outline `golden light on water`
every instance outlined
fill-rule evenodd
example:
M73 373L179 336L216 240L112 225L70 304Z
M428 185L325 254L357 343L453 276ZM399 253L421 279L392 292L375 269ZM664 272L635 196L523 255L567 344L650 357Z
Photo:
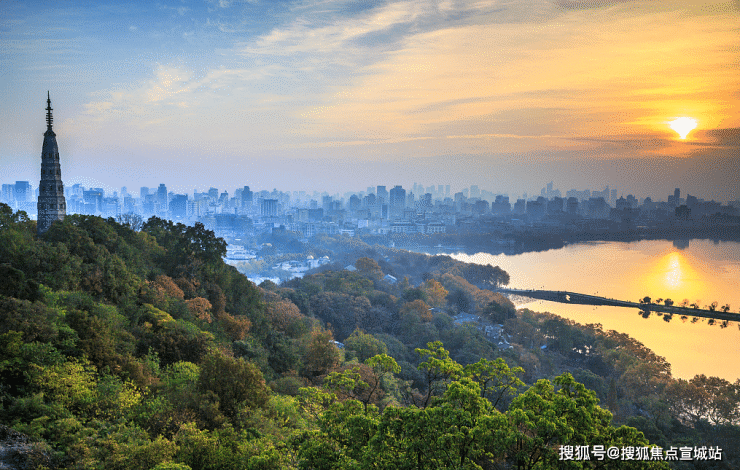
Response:
M706 287L703 280L705 277L694 264L691 259L679 252L673 251L659 258L652 266L648 266L645 274L642 278L642 284L646 295L656 298L670 298L677 304L686 299L694 300L702 297Z
M685 139L688 134L694 129L696 128L698 123L695 119L687 117L681 117L669 122L669 126L681 136L681 139Z
M677 289L681 286L683 279L683 273L681 269L680 255L674 252L669 255L668 264L668 270L666 273L664 282L666 286L673 290Z

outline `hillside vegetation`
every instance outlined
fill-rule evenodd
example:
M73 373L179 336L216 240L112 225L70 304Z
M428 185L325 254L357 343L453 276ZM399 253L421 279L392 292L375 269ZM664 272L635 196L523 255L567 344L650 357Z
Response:
M738 457L729 450L740 448L738 401L740 385L701 375L690 381L672 379L669 364L629 337L593 325L581 326L554 316L516 310L508 300L485 287L508 283L508 275L499 269L393 250L380 253L361 246L351 257L357 270L324 270L278 286L267 282L258 287L222 260L227 245L200 224L190 227L152 217L138 232L111 219L72 215L37 238L35 221L0 204L0 464L29 469L206 469L585 468L670 468L662 461L560 461L560 446L718 446L724 449L723 461L707 461L708 468L737 468ZM503 324L512 347L500 348L479 326ZM452 316L463 311L480 318L480 322L456 325ZM383 280L391 271L400 281Z

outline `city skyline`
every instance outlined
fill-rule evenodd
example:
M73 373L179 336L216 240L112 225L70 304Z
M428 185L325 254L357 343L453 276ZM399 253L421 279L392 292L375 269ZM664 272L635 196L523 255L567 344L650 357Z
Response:
M739 199L740 114L737 109L737 27L740 11L736 3L605 2L500 3L492 2L220 2L131 3L82 7L78 2L59 2L52 7L32 2L9 2L0 28L3 101L0 114L7 124L0 132L1 172L5 180L37 182L44 102L49 89L54 103L60 157L67 187L79 183L89 187L145 186L164 181L179 193L206 186L272 188L343 193L382 183L409 186L418 181L485 188L495 193L535 195L546 182L554 180L560 188L597 189L615 185L621 193L663 198L678 184L688 193L724 202ZM668 123L680 116L695 119L699 125L683 141Z

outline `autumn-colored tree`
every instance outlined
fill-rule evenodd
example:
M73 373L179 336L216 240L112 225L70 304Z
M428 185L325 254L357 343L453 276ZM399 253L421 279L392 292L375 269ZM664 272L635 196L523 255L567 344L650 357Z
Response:
M306 370L310 377L318 377L326 374L338 366L340 358L339 352L335 344L331 331L321 328L316 328L311 332L306 349L305 360L304 362Z
M222 313L217 315L216 318L232 341L236 341L243 340L246 336L250 329L251 323L249 319L243 316L239 316L231 315L223 311Z
M357 260L354 265L358 272L373 279L378 280L383 277L383 273L380 267L376 261L370 258L366 257L362 257Z
M199 285L199 281L196 279L189 280L184 277L177 277L174 281L177 285L183 292L186 298L192 298L197 296L197 288Z
M292 337L297 337L305 331L305 318L295 304L289 300L283 299L267 303L267 316L274 327L278 330Z
M434 279L429 279L425 282L424 287L427 295L427 299L430 305L434 307L443 307L446 302L446 298L449 292L443 287L441 283Z
M193 317L208 323L212 322L211 312L212 306L210 302L206 299L202 297L195 297L195 298L187 300L185 302L190 312Z
M163 291L167 295L172 298L181 300L184 299L184 293L182 289L168 276L164 275L158 275L155 279L153 284L159 289Z
M422 320L427 322L432 320L432 315L429 307L424 301L420 299L416 299L403 305L400 311L401 315L415 314Z

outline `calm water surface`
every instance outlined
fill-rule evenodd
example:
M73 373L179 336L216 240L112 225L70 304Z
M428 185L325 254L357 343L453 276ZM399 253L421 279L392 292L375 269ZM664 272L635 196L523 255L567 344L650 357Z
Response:
M561 249L510 256L481 253L470 255L459 253L450 255L461 261L499 266L510 274L510 287L572 291L631 301L647 296L654 298L671 298L677 304L686 299L703 307L716 300L721 306L729 303L731 312L740 312L740 242L715 242L708 240L691 240L688 244L657 240L636 242L597 242L573 244ZM599 306L570 305L545 301L534 301L524 306L533 310L554 313L581 323L601 323L604 328L625 332L671 362L673 376L688 379L698 374L722 377L733 382L740 377L740 332L738 323L732 323L725 329L707 324L706 320L693 324L675 317L668 323L654 313L647 320L640 317L637 309Z

